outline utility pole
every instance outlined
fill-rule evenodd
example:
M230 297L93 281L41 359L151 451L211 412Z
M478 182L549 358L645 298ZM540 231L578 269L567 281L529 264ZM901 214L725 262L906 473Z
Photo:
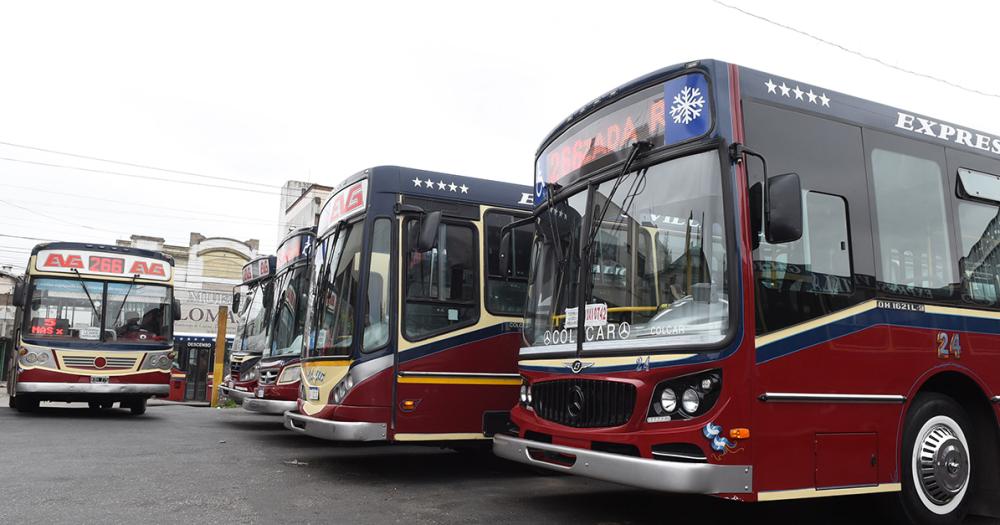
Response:
M212 383L211 406L214 407L218 406L219 396L219 387L223 379L224 375L226 340L226 335L228 316L228 306L220 305L218 311L218 318L217 334L214 353L214 362L212 374Z

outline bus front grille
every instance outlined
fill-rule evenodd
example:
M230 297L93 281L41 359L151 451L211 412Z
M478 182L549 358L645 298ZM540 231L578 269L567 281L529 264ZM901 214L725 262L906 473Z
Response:
M92 370L127 370L133 368L137 360L136 358L128 357L108 357L99 359L91 356L63 356L62 361L65 366L69 368ZM102 364L99 368L98 364Z
M631 418L636 400L636 389L634 385L622 382L582 379L568 379L540 382L532 385L532 406L539 417L563 425L580 428L613 427L623 425Z

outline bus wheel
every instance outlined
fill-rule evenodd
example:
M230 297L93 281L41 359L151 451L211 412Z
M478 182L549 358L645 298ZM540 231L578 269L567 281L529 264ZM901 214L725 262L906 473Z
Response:
M34 411L39 408L39 399L29 397L22 394L13 398L13 403L14 407L17 411L22 413Z
M939 394L922 394L916 399L907 416L903 435L902 460L900 464L902 487L900 498L903 509L910 523L924 525L946 525L962 523L968 509L968 496L971 482L972 454L967 436L972 436L968 415L952 398Z
M147 405L147 400L143 398L130 401L127 405L130 411L131 415L135 416L145 414Z

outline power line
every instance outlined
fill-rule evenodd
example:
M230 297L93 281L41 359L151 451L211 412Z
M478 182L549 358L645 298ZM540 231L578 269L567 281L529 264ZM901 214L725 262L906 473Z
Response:
M141 213L141 217L155 217L197 221L241 224L252 223L273 226L280 224L276 221L271 221L249 218L238 218L226 219L203 216L186 216L152 213L145 211L139 212L127 210L117 210L105 208L98 208L83 206L77 206L61 204L55 205L50 202L19 200L19 202L26 204L38 204L40 208L76 209L103 214L114 214L118 215L127 214Z
M836 48L845 52L894 70L940 83L971 93L994 98L1000 98L1000 93L994 93L968 87L943 78L897 66L877 57L871 56L864 53L791 26L784 24L733 5L727 4L719 0L711 0L716 4L778 27L791 31L819 42Z
M11 203L7 201L0 199L0 203L6 204L6 205L21 209L45 218L72 225L81 228L98 231L103 231L111 233L121 234L121 232L94 227L84 224L78 224L56 217L51 216L30 208Z
M119 200L55 191L34 187L23 186L5 183L0 183L0 186L44 193L51 195L57 195L73 197L78 200L90 200L148 208L152 208L175 211L198 213L207 216L227 217L236 219L247 220L245 216L232 215L173 207L159 206L149 204Z
M183 175L208 179L239 183L242 184L259 186L271 188L281 188L281 186L263 183L253 182L230 178L208 175L194 172L164 168L149 165L115 160L92 156L67 152L34 146L13 143L0 141L0 145L49 153L66 156L133 167Z
M222 185L172 179L163 177L158 177L147 175L142 175L106 170L87 168L77 166L51 163L6 157L0 157L0 160L55 168L66 169L131 178L161 181L171 183L182 184L206 187L271 195L283 195L283 192L268 191Z

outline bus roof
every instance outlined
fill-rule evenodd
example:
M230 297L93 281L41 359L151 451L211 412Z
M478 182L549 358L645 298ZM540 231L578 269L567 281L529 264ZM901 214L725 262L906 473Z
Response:
M34 256L43 250L75 250L125 254L163 260L174 266L175 262L173 257L158 251L136 248L111 245L106 245L86 243L57 241L53 242L41 243L33 247L30 254Z
M736 65L739 76L741 96L754 98L771 104L788 107L797 111L805 112L945 146L946 145L1000 159L1000 134L983 132L928 117L924 115L848 95L810 84ZM642 76L621 85L596 98L573 113L546 135L536 153L536 158L553 141L581 119L601 108L628 95L665 81L681 72L696 69L703 70L716 79L717 93L726 87L717 79L728 78L730 63L709 59L672 65ZM716 105L723 107L728 106L728 101L719 100Z
M390 193L450 200L471 204L480 204L528 210L532 208L532 198L533 194L531 186L397 166L376 166L354 174L337 184L331 194L331 199L342 189L364 178L369 178L369 193ZM529 179L526 175L519 178Z

